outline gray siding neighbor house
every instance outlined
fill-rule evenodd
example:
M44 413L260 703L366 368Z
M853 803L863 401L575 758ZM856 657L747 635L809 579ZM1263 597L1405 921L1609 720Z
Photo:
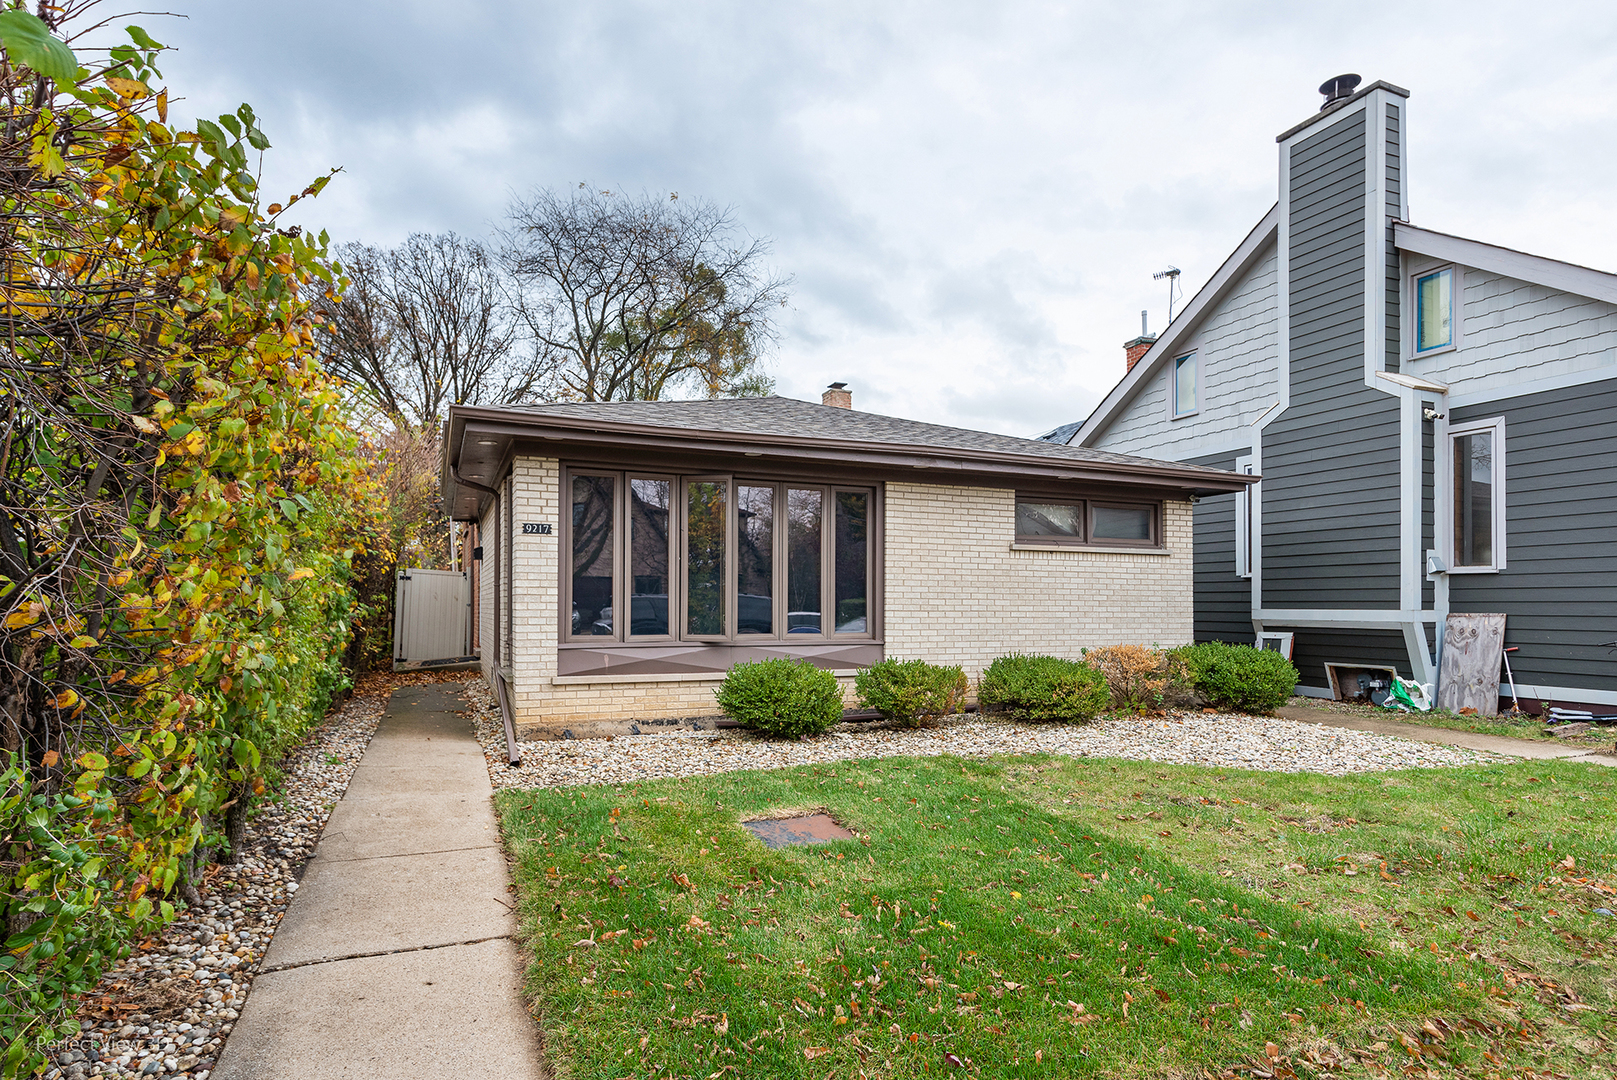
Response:
M1408 221L1405 140L1409 92L1380 81L1360 89L1337 89L1322 111L1279 136L1279 200L1088 419L1045 436L1072 445L1261 475L1250 491L1204 498L1194 508L1195 635L1200 640L1251 641L1255 632L1292 632L1302 693L1329 697L1326 663L1391 667L1424 683L1435 683L1443 623L1450 612L1502 612L1523 707L1545 702L1617 705L1617 276L1417 227Z

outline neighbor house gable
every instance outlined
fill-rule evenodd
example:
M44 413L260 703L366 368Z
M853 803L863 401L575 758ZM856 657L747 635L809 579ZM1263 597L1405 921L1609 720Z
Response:
M1271 281L1280 209L1276 205L1260 221L1162 335L1067 441L1071 446L1098 447L1117 422L1135 406L1135 400L1161 380L1173 359L1183 356L1210 316L1218 312L1230 294L1252 286L1255 277L1262 277L1262 265L1266 260L1270 265ZM1161 403L1166 416L1166 398ZM1235 306L1245 306L1244 298Z
M1249 443L1251 423L1276 401L1278 350L1277 263L1275 245L1268 246L1217 303L1206 309L1202 318L1176 338L1178 345L1165 352L1151 375L1136 384L1134 395L1085 444L1095 448L1130 454L1148 446L1152 454L1183 461ZM1176 365L1182 361L1194 366L1196 409L1189 414L1175 416L1172 399Z

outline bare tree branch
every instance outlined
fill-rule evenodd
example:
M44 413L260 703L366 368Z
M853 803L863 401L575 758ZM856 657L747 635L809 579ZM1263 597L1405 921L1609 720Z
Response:
M339 249L340 265L351 283L339 301L326 298L321 307L329 328L323 344L327 368L347 382L359 403L396 427L418 431L436 430L450 403L509 403L535 395L543 374L515 348L521 323L515 318L505 274L480 243L447 233L438 235L414 234L395 250L351 243Z
M534 349L533 369L546 374L556 397L590 401L659 399L678 393L698 392L710 397L769 393L774 383L759 367L763 351L776 340L772 317L787 301L790 281L773 275L764 265L769 242L745 235L729 210L701 201L662 200L599 192L582 187L565 197L547 189L513 205L501 237L500 259L515 281L514 303Z

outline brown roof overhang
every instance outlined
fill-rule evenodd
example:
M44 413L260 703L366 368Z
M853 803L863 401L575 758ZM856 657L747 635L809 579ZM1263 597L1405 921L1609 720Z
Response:
M745 458L749 465L782 467L797 463L856 467L862 474L881 473L888 479L931 480L952 483L984 481L1001 486L1034 483L1120 483L1159 489L1185 497L1240 491L1260 478L1220 470L1145 460L1121 462L978 449L806 437L615 422L475 406L454 406L447 424L442 482L446 508L457 521L474 519L518 451L549 457L594 459L627 453Z

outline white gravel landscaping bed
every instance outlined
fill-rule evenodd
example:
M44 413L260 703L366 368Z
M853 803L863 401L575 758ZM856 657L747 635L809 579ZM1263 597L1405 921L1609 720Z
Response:
M1019 723L970 715L950 719L934 729L902 730L879 723L843 723L824 735L803 740L771 740L737 729L632 735L603 739L522 742L520 767L507 765L499 710L487 686L480 679L469 681L466 688L495 787L534 787L618 783L874 757L1043 753L1337 775L1369 771L1467 766L1505 759L1468 749L1416 742L1393 736L1268 717L1180 712L1161 717L1108 719L1080 725Z
M248 823L243 854L236 865L211 868L201 888L201 908L183 910L158 938L144 943L106 974L80 1010L82 1034L58 1047L44 1075L50 1080L84 1080L89 1077L185 1077L206 1080L249 992L253 977L331 811L343 793L384 712L392 686L385 684L349 699L294 750L285 763L284 801L266 805Z

